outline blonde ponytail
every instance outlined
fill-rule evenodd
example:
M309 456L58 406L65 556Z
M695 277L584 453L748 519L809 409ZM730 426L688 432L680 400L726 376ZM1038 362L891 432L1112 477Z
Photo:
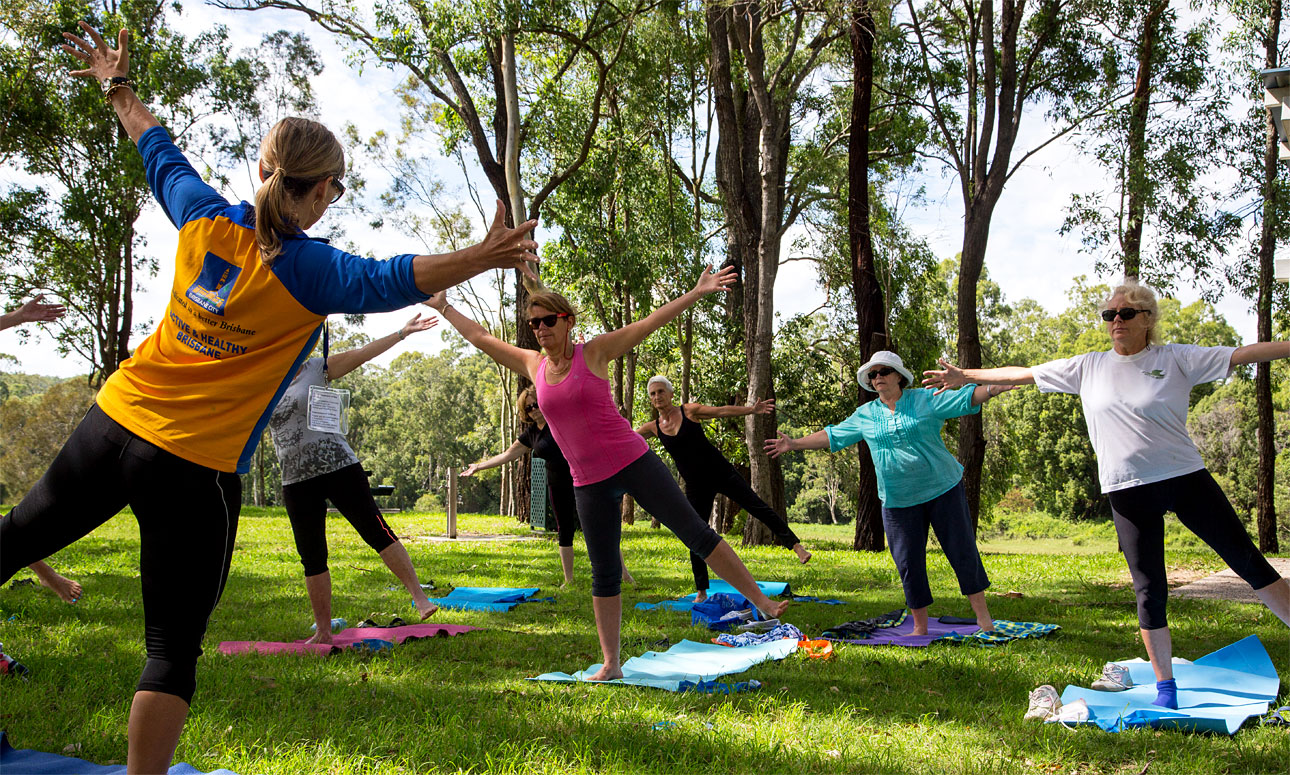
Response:
M334 135L322 124L304 118L290 117L279 120L262 141L260 152L261 175L265 181L255 194L255 230L262 261L269 266L282 252L282 236L298 233L300 229L294 214L296 203L321 181L331 177L339 179L345 175L344 149Z

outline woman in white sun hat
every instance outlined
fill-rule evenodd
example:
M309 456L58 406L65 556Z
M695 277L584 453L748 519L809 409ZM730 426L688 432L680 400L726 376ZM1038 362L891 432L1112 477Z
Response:
M948 419L978 412L985 401L1011 388L1004 386L969 386L937 395L933 390L907 389L915 379L897 354L881 350L859 369L858 378L862 387L878 394L878 399L861 405L847 420L797 440L782 434L765 442L765 450L772 458L790 450L826 449L835 452L862 441L867 443L876 471L884 528L914 622L914 635L928 634L928 607L933 601L926 572L926 549L929 527L933 529L983 631L994 630L984 594L990 584L979 554L962 481L963 467L946 448L941 437L942 424Z

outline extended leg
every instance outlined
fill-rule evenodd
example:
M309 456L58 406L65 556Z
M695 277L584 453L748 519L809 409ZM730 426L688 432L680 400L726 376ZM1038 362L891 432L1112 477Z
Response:
M68 603L77 603L83 591L80 584L63 576L52 569L43 559L28 566L38 577L41 584L55 593L59 598Z
M930 522L945 555L956 575L961 593L967 597L982 631L990 632L994 630L993 620L989 614L984 594L990 584L977 547L964 487L961 481L954 488L930 502L928 511Z
M914 635L927 635L927 609L933 601L926 571L926 548L929 525L925 507L927 503L909 507L892 508L882 507L882 517L890 551L903 587L906 604L914 616Z
M740 505L751 517L761 522L769 528L775 536L776 543L795 552L800 562L804 564L810 560L811 554L801 543L799 539L783 517L761 499L732 466L726 476L722 477L719 483L719 491Z

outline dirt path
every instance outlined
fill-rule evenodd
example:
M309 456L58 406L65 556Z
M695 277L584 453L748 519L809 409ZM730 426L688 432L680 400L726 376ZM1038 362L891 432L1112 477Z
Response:
M1260 602L1252 589L1229 568L1185 585L1170 590L1170 597L1226 600L1256 604ZM1290 558L1268 558L1273 567L1284 577L1290 576Z

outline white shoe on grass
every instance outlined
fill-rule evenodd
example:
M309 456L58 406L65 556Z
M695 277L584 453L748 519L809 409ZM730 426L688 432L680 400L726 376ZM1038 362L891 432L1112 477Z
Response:
M1061 709L1062 705L1059 694L1052 685L1042 685L1029 693L1029 707L1023 718L1027 720L1038 720L1045 721L1052 717Z
M1048 721L1066 724L1073 724L1086 722L1090 719L1091 713L1086 702L1082 697L1072 702L1061 706L1059 710L1048 719Z
M1092 683L1092 689L1115 692L1124 691L1130 688L1134 685L1127 668L1112 662L1107 662L1104 667L1101 676Z

